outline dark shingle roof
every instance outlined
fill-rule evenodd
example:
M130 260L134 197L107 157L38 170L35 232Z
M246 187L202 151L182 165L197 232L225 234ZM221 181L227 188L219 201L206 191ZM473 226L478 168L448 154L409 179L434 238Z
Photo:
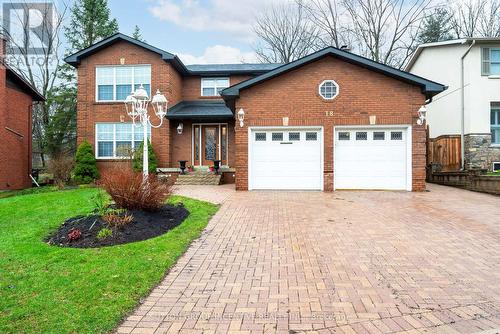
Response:
M183 101L169 108L166 117L171 120L194 119L201 120L207 118L212 119L232 119L233 115L230 109L226 105L224 101L210 101L212 100L205 101L201 100L199 101Z
M266 73L247 80L223 90L221 95L225 98L231 99L239 96L240 90L245 89L271 79L292 70L310 63L327 56L333 56L342 60L368 69L394 78L411 84L420 86L424 94L429 98L447 89L447 87L443 85L404 71L385 65L364 57L333 47L328 47L290 63L278 67Z
M80 64L81 60L111 45L120 41L125 41L143 48L152 52L156 53L165 61L172 63L175 68L181 73L185 75L219 75L242 74L248 74L259 75L275 68L282 64L219 64L193 65L185 66L181 60L177 56L173 54L143 42L121 33L117 33L105 39L104 39L85 49L79 51L63 59L69 64L76 67Z
M265 63L267 64L245 64L202 64L186 65L187 69L192 73L190 74L209 75L225 74L230 73L235 74L239 73L244 74L260 74L265 73L278 67L283 64Z
M6 70L7 80L10 80L27 94L31 96L32 97L34 101L45 101L45 97L33 86L27 81L18 73L8 65L5 65Z
M81 59L89 56L117 42L122 41L126 41L130 43L138 46L160 55L162 59L166 61L171 62L178 71L182 73L187 73L187 69L177 56L168 52L158 48L121 33L117 33L96 43L89 47L79 51L63 59L69 64L76 67L80 63Z

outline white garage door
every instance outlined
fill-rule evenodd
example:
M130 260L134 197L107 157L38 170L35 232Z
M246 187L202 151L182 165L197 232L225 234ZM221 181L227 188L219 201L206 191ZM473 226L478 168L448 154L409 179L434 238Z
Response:
M322 132L320 128L299 128L279 127L271 129L251 129L249 141L249 189L276 189L323 190L322 177Z
M407 128L385 128L372 127L368 128L335 128L334 174L334 183L335 189L366 189L411 190L411 139L408 134Z

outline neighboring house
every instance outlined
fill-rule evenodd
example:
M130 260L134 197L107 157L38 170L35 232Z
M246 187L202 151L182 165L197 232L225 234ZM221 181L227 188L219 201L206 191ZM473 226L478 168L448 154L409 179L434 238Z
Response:
M30 176L31 171L32 127L32 108L34 101L44 101L44 97L39 94L36 89L29 84L17 73L3 62L5 54L5 41L0 38L0 190L16 190L31 187L32 183Z
M477 168L500 169L500 38L468 38L435 43L423 44L418 47L406 69L412 73L444 83L449 86L448 90L434 97L432 102L428 106L427 120L429 127L431 140L436 140L440 141L442 148L450 153L454 149L446 147L447 139L457 138L459 154L462 158L465 169ZM460 145L460 136L462 140L463 145Z
M65 59L78 70L78 141L87 140L94 145L100 169L123 164L124 151L136 147L143 137L139 127L133 127L126 113L123 101L133 88L141 84L150 92L161 91L169 99L168 122L162 127L151 131L150 137L161 168L178 167L178 160L187 160L191 166L210 166L216 158L224 165L235 170L236 189L313 189L330 191L336 189L396 189L420 191L425 190L425 127L416 124L419 109L426 101L444 90L445 86L332 47L327 48L286 65L267 64L185 65L174 55L121 34L116 34ZM241 125L237 115L245 113Z

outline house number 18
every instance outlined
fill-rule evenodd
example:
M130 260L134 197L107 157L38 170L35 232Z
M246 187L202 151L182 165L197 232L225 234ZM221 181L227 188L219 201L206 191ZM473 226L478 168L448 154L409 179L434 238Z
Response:
M329 117L334 116L334 111L325 111L325 116L328 116L326 117L331 116Z

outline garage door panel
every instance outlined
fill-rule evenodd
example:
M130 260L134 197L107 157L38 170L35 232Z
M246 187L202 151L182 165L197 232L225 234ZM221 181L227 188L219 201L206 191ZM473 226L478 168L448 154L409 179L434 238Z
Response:
M278 189L292 190L290 189L318 190L322 190L322 160L321 129L294 129L283 127L284 128L270 130L252 129L251 132L249 164L250 171L249 176L250 189ZM306 132L317 132L317 140L306 140ZM283 140L277 141L272 141L273 133L283 133ZM259 133L260 141L256 141L256 133ZM289 136L290 132L294 135ZM265 136L266 140L262 140Z
M406 129L361 128L357 129L336 129L334 143L335 147L334 166L335 189L377 189L402 190L407 188L407 171L408 165L407 138ZM366 136L355 136L359 132L366 133ZM340 131L343 135L339 136Z

